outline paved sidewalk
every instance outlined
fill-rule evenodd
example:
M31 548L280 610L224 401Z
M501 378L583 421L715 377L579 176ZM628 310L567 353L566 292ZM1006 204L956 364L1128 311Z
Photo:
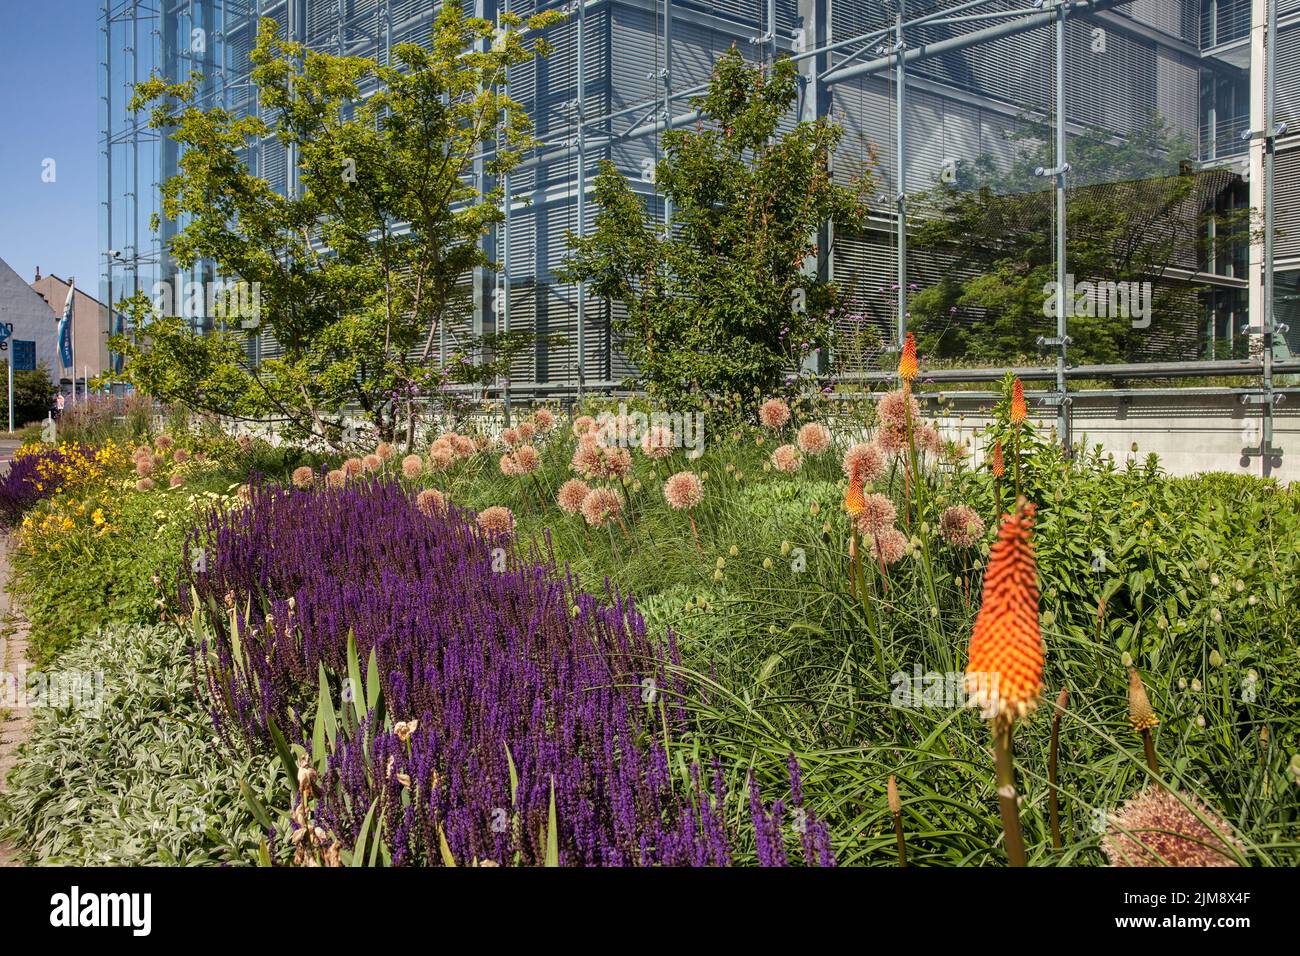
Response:
M26 671L27 627L15 610L8 591L9 565L8 557L10 544L7 536L0 536L0 673L22 673ZM31 717L25 712L11 713L0 708L0 792L4 792L7 786L5 778L16 761L18 747L29 731ZM23 866L21 856L8 844L0 841L0 866ZM7 465L0 465L0 469L7 470Z

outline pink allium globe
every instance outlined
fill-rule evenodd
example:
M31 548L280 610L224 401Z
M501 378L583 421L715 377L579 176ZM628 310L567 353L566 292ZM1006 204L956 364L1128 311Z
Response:
M363 463L360 458L352 457L344 461L342 468L345 474L351 477L360 474L363 469Z
M1177 795L1154 783L1126 803L1119 813L1111 815L1101 846L1112 867L1225 867L1240 866L1238 857L1244 855L1244 849L1226 822L1212 812L1195 796L1184 791Z
M368 473L372 473L379 470L382 466L383 460L378 454L372 453L365 456L362 460L362 466L364 471Z
M662 425L655 425L647 429L641 439L641 450L644 455L653 459L660 459L670 456L673 452L675 445L675 437L672 429Z
M514 525L514 514L509 508L502 506L490 506L477 515L477 524L483 531L490 534L507 535L513 531Z
M330 470L326 473L325 480L326 486L332 488L339 488L345 486L347 479L347 474L342 468Z
M689 510L700 504L703 499L703 482L693 471L683 471L670 476L665 482L663 489L664 496L669 506L676 510Z
M895 564L909 553L910 545L907 536L895 527L889 527L875 534L871 538L870 550L873 560L882 561L887 565Z
M760 406L758 414L760 423L769 430L777 430L785 426L790 419L791 415L789 406L783 399L773 398L766 401Z
M914 395L900 389L883 394L877 404L877 415L883 426L905 430L909 411L914 424L920 419L920 404Z
M968 548L974 546L982 537L985 531L985 522L973 509L965 505L957 505L945 509L941 514L939 522L940 533L949 545L959 548Z
M557 497L557 503L561 510L570 515L578 514L581 509L583 501L591 489L582 479L574 478L566 481L559 490Z
M413 454L403 457L401 464L401 468L403 476L408 479L415 479L422 473L424 466L423 461L419 455Z
M416 497L417 508L424 514L430 516L442 513L446 510L446 500L444 495L439 489L423 489Z
M534 411L533 418L537 428L544 432L549 431L555 426L555 416L551 411L545 408L541 408Z
M861 510L856 519L859 531L865 536L877 535L893 527L897 514L895 505L885 494L873 493L864 496Z
M842 468L845 477L852 479L855 471L864 483L876 481L885 474L886 464L880 449L871 443L857 443L848 449L843 457Z
M291 476L291 481L294 486L301 489L308 488L314 484L315 474L312 468L304 465L299 467L294 470Z
M622 498L612 489L601 487L590 490L581 503L581 512L588 524L597 527L601 527L617 519L622 510L623 505Z
M799 429L796 441L800 450L811 456L818 456L829 450L832 439L829 429L818 423L807 423Z
M794 444L785 444L780 446L772 453L771 460L773 467L784 473L793 473L798 471L802 464L802 454Z

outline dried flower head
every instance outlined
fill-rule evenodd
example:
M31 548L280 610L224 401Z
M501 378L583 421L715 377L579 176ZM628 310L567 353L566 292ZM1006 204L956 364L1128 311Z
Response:
M403 476L408 479L415 479L422 473L424 465L423 461L419 455L412 454L404 457L401 463L401 468Z
M957 505L945 509L941 514L939 522L940 534L949 545L959 548L969 548L978 542L985 532L985 522L971 507L964 505Z
M771 462L774 468L784 473L793 473L798 471L802 464L802 456L798 448L792 444L784 444L775 449L771 456Z
M663 490L665 498L669 506L677 510L689 510L700 504L703 498L703 484L699 476L690 471L683 471L670 476L665 482Z
M327 487L335 488L342 487L346 484L347 478L347 474L342 468L330 470L326 473L325 479L325 483Z
M1226 822L1212 812L1195 796L1184 791L1176 795L1158 785L1152 785L1127 802L1119 812L1110 816L1101 845L1111 866L1122 867L1228 867L1240 865L1239 858L1245 851Z
M1128 688L1129 720L1134 730L1140 732L1154 728L1159 725L1159 720L1150 703L1142 680L1137 670L1129 666L1128 673L1129 679Z
M856 470L864 482L874 482L884 475L886 468L885 459L879 448L874 443L858 443L848 449L842 460L842 469L845 476L851 479Z
M759 409L758 415L761 425L770 430L777 430L785 426L789 421L791 414L789 406L783 399L773 398L762 403Z
M364 472L371 473L378 471L382 466L383 460L378 454L372 453L365 456L362 460L362 465Z
M879 400L876 407L878 417L882 427L905 432L909 416L913 423L920 420L920 405L915 396L902 388L883 394Z
M291 476L291 481L294 486L298 488L308 488L312 486L315 478L315 474L312 468L304 465L299 467L294 470Z
M490 506L477 515L477 523L482 530L491 534L510 534L514 527L514 517L512 512L509 508L502 506Z
M892 500L883 494L873 493L863 497L861 509L856 517L859 532L865 536L869 536L880 533L893 526L897 515L896 508Z
M644 455L653 459L660 459L670 456L673 452L675 445L675 437L671 428L661 425L654 425L645 431L640 444L641 450Z
M351 457L344 461L341 469L350 477L360 474L364 467L361 458Z
M423 489L416 497L416 506L423 514L431 516L443 513L446 509L446 500L444 495L439 489Z
M622 511L623 503L622 499L613 489L602 487L591 488L581 503L580 509L584 518L589 525L601 527L616 519Z
M971 703L1002 722L1025 714L1036 706L1042 687L1044 652L1038 616L1039 597L1036 562L1032 542L1032 529L1035 506L1020 499L1014 512L1005 516L996 542L992 548L984 580L982 604L972 632L966 681Z
M444 471L452 465L456 456L449 441L439 439L432 444L429 451L428 462L430 470L437 472Z
M574 478L565 482L559 490L557 497L557 503L561 510L568 514L577 514L581 509L583 500L591 490L586 483L580 479Z
M829 450L832 440L830 430L820 423L807 423L798 430L796 441L799 449L806 454L812 456L818 456Z
M396 448L392 443L385 441L380 441L376 448L375 453L382 461L386 461L392 458L396 452Z
M911 545L906 535L895 527L891 526L873 534L870 540L870 553L874 561L882 561L887 565L895 564L909 554L911 550Z

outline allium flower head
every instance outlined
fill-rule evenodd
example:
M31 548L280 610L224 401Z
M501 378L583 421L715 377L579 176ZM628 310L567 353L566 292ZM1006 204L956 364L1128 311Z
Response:
M890 526L871 536L870 551L873 560L882 561L887 565L892 565L903 559L910 552L910 544L906 535L895 527Z
M419 455L412 454L404 457L401 463L401 468L403 476L408 479L413 479L419 476L423 470L424 465L423 461Z
M347 474L342 468L330 470L326 473L325 482L327 487L336 488L346 485Z
M789 420L791 415L789 406L783 399L773 398L762 403L759 409L758 415L761 425L770 430L782 429Z
M154 489L155 483L152 478L146 477L142 477L136 483L136 488L140 491L150 491Z
M291 478L292 483L295 487L302 488L306 488L311 487L314 482L315 474L312 468L304 465L297 468L293 471Z
M898 369L899 376L906 384L915 380L919 371L914 334L910 331L906 333Z
M943 450L943 439L938 429L932 422L923 421L918 424L915 434L918 448L923 451L935 456L942 454Z
M185 482L183 475L179 474L173 474L169 480L169 487L175 489L183 486Z
M430 469L434 471L443 471L449 468L455 459L455 454L449 441L439 439L432 444L429 451L428 462Z
M1039 596L1036 563L1032 541L1032 528L1035 506L1020 500L1015 512L1005 515L997 541L993 546L984 579L982 604L972 632L966 681L972 703L999 720L1012 720L1029 712L1037 703L1042 687L1044 652L1038 616Z
M572 427L573 434L577 437L581 437L589 433L591 429L595 426L595 419L588 415L580 415L574 421Z
M153 461L151 457L142 457L135 460L135 469L138 475L143 476L147 476L151 474L154 469Z
M784 473L793 473L798 471L802 464L802 457L798 448L792 444L784 444L775 449L771 457L772 466Z
M541 463L541 456L535 447L529 444L518 446L514 453L515 464L519 474L531 474L539 468Z
M1017 377L1013 384L1013 390L1010 408L1010 420L1013 425L1020 425L1027 419L1027 408L1024 393L1023 383Z
M631 470L631 460L629 451L625 448L617 447L607 447L601 449L601 456L597 473L606 478L625 478Z
M1130 723L1135 731L1140 732L1154 728L1159 725L1159 720L1150 703L1143 682L1136 668L1130 667L1128 672L1129 676L1128 694L1129 712Z
M893 526L897 514L895 505L886 495L878 493L863 496L862 507L856 518L859 531L865 536L878 534Z
M342 470L349 476L354 476L360 474L363 469L363 461L359 458L353 457L346 460L342 466Z
M604 487L598 487L590 490L581 502L580 509L583 516L589 525L601 527L616 519L621 512L623 505L622 499L614 490Z
M1177 795L1158 785L1152 785L1125 803L1120 812L1110 817L1101 845L1112 867L1228 867L1240 865L1238 859L1245 851L1226 822L1212 812L1196 797L1184 791Z
M818 456L824 453L831 447L831 435L829 429L818 423L807 423L799 429L796 441L800 450L809 456Z
M512 477L521 474L521 472L512 453L507 452L500 457L499 462L499 469L503 475Z
M377 454L373 453L365 456L362 460L362 466L364 471L370 473L379 470L383 463L383 459Z
M876 407L878 417L883 427L905 432L909 415L913 423L919 421L921 412L919 402L910 392L900 389L885 393L879 400Z
M959 548L968 548L973 546L985 533L985 522L971 507L964 505L957 505L945 509L940 516L939 525L940 533L949 545Z
M502 440L509 446L514 446L523 441L517 428L511 427L505 429L502 433Z
M376 448L375 453L382 461L386 461L392 458L396 452L396 448L392 443L385 441L380 441Z
M538 408L533 415L533 420L537 428L544 432L549 431L554 427L556 421L553 413L549 410L545 408Z
M502 506L490 506L477 515L477 523L483 531L492 534L510 534L514 527L514 517L512 512L509 508Z
M886 468L884 457L878 447L872 443L858 443L849 448L842 461L842 469L846 477L851 478L855 472L866 482L876 481L884 475Z
M444 494L437 489L423 489L416 497L416 506L423 514L431 516L442 513L446 510L446 500Z
M532 422L525 420L518 425L517 428L520 440L525 443L531 442L535 434L536 429Z
M1005 472L1005 466L1001 439L996 439L991 454L991 472L995 478L1002 478Z
M585 433L580 439L571 460L570 466L571 470L580 475L593 476L599 473L603 460L603 450L594 436Z
M559 490L557 497L557 503L561 510L571 515L576 514L580 511L583 500L590 490L587 484L579 478L573 478L565 482Z
M155 438L155 447L160 451L164 451L173 446L173 440L169 435L161 434Z
M449 439L452 450L455 456L463 459L472 457L478 449L478 447L474 440L468 436L459 434L452 434Z
M669 506L677 510L689 510L700 504L703 498L703 484L701 480L693 471L681 471L668 478L663 489L665 498Z
M675 445L675 437L671 428L661 425L654 425L647 429L642 437L640 448L643 454L653 459L660 459L670 456L673 452Z

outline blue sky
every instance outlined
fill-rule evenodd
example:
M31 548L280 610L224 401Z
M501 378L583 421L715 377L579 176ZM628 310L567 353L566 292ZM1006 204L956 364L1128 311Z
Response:
M0 0L0 256L29 282L39 264L42 274L74 275L87 293L98 295L97 84L99 0ZM53 159L54 182L42 182L43 162Z

